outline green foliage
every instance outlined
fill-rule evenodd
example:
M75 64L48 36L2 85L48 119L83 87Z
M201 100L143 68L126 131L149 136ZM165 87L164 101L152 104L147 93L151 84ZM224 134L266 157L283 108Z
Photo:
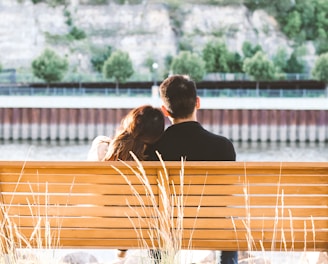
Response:
M291 9L293 5L293 1L289 0L274 0L276 1L271 1L271 4L273 4L278 13L281 12L287 12Z
M69 12L66 8L64 11L64 17L66 17L65 23L67 24L65 25L72 26L73 24L73 22L70 11Z
M190 39L186 38L184 38L180 40L178 44L180 46L178 47L179 51L188 51L193 52L193 47Z
M274 65L266 56L262 51L258 51L252 58L246 58L244 61L243 68L244 72L253 77L256 81L267 80L271 80L275 78L275 69Z
M315 65L312 71L312 74L315 79L326 82L327 85L328 83L328 53L324 53L319 56L315 63Z
M205 72L205 64L202 58L194 53L192 53L188 51L181 51L178 55L178 56L174 58L171 65L171 69L174 75L175 74L183 74L188 75L194 80L197 82L202 80L204 76Z
M304 70L304 63L301 59L301 55L299 52L299 50L295 49L292 53L287 61L287 66L285 70L286 73L302 73Z
M69 41L76 40L81 40L86 38L87 37L85 32L81 29L80 29L75 26L74 25L73 20L71 14L71 12L65 8L64 11L64 16L66 19L65 21L66 25L70 27L69 35L68 33L67 36L66 36Z
M33 59L32 66L33 74L37 77L43 80L48 83L52 82L61 81L63 78L68 69L68 63L66 59L64 58L59 57L54 51L47 49L39 56L39 57L34 60Z
M105 61L103 68L103 74L106 79L113 78L116 80L117 88L119 83L123 83L130 77L131 77L134 72L133 65L128 53L118 50L113 52L109 58Z
M262 47L259 45L255 45L255 46L251 43L249 41L245 41L242 46L242 48L243 54L245 58L250 58L254 56L258 51L262 51Z
M150 56L146 58L144 62L144 64L152 74L154 71L153 64L156 62L152 56Z
M225 44L220 42L210 42L208 43L207 43L203 50L203 59L205 62L205 67L207 72L229 72L228 60L228 56L229 52Z
M328 0L298 0L290 7L285 10L281 10L277 12L277 16L278 20L282 26L283 32L289 37L295 40L299 43L303 43L305 41L314 41L316 45L318 55L319 54L328 51L328 38L327 34L328 22Z
M314 41L316 48L318 54L324 53L328 51L328 38L327 34L328 24L328 0L274 0L276 1L268 0L244 0L244 4L251 10L263 8L264 9L275 16L280 24L283 32L290 38L294 40L299 44L302 44L306 41ZM251 57L250 55L245 57Z
M277 74L278 73L302 73L304 70L304 62L302 59L303 54L304 56L304 52L302 48L297 48L292 52L290 56L288 56L287 52L284 48L279 48L277 52L273 57L272 60L275 66Z
M167 78L168 77L170 73L170 69L173 61L173 57L172 55L169 55L165 56L164 60L164 64L163 79Z
M300 13L298 11L294 11L289 14L288 13L287 21L286 25L283 28L283 30L288 36L292 38L296 38L300 33L302 24L301 17Z
M93 67L96 71L101 73L103 68L103 66L106 60L111 56L112 52L112 47L110 46L108 46L102 49L98 49L94 51L93 52L91 56L91 63Z
M203 50L203 59L205 62L205 67L207 72L224 72L222 73L231 72L242 72L242 59L239 53L235 52L235 53L229 51L227 47L224 43L220 42L208 42Z
M78 28L75 26L73 26L70 31L69 34L70 38L72 38L74 40L81 40L86 38L86 33L82 30Z
M62 5L66 5L68 4L68 0L32 0L32 3L35 4L42 3L42 2L54 7L57 6Z
M254 10L265 7L266 6L269 4L273 3L272 2L267 0L244 0L244 5L251 10Z
M2 65L0 63L0 72L2 72Z
M288 67L287 66L288 55L286 49L282 48L280 48L276 51L278 52L273 56L272 60L276 68L276 71L279 73L284 73L286 72Z
M319 35L315 43L316 47L317 53L320 54L328 52L328 34L323 28L319 29L318 34Z
M235 53L231 52L228 53L227 61L229 69L229 72L238 73L236 72L241 72L243 71L242 67L243 65L243 60L240 54L236 52Z

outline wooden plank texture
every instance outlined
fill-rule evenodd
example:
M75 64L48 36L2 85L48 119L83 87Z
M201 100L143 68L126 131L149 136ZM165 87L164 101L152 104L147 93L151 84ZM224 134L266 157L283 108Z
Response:
M156 229L167 228L173 233L178 233L182 230L182 248L229 250L263 250L280 250L284 244L288 250L328 250L328 162L165 162L165 168L161 162L141 162L142 166L136 162L69 162L43 161L0 161L1 218L7 233L10 231L9 224L16 225L18 232L34 245L35 227L39 227L39 237L46 241L49 227L58 238L58 247L93 248L134 248L143 247L143 242L152 245L150 233L157 242L158 236ZM167 227L158 219L168 217L171 226ZM20 236L13 234L13 238L19 241Z

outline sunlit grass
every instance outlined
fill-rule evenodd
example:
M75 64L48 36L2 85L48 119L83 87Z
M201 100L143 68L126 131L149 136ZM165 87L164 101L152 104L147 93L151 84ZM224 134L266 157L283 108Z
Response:
M26 202L33 220L33 230L29 236L26 236L23 231L23 227L18 227L15 221L8 215L14 199L14 194L12 197L10 202L6 205L1 202L0 207L2 219L1 218L0 233L0 264L5 263L16 264L20 263L35 264L47 264L56 263L54 251L60 248L60 218L56 219L52 219L52 221L56 221L56 228L51 228L50 220L47 214L42 215L40 211L40 199L42 195L46 202L48 199L47 192L44 194L36 194L30 185L30 191L33 195L33 201L26 199ZM22 168L19 179L16 184L15 191L18 187L23 173L24 168ZM49 211L45 202L45 212ZM23 220L21 216L17 215L19 221ZM34 207L37 207L37 215L35 212Z
M134 219L130 219L140 239L140 247L149 251L153 250L160 253L161 258L159 263L180 263L180 254L182 247L184 226L183 228L184 212L184 199L186 198L184 194L184 162L181 160L180 180L180 184L175 186L174 182L170 182L168 173L165 167L164 161L160 159L162 165L163 171L159 173L157 185L159 198L155 195L153 188L149 181L146 173L141 163L133 153L132 154L137 164L137 171L125 163L133 172L142 184L147 195L147 204L127 177L118 169L116 169L123 177L129 185L145 214L146 208L151 208L151 216L146 219L137 212L134 207L129 205L130 208L135 211L138 216L138 222L146 222L148 229L148 233L150 240L150 244L143 236L143 232L136 224ZM145 263L154 263L154 256L149 254L148 259L142 261ZM188 248L191 248L192 244L192 240L190 238ZM172 189L168 187L172 185ZM195 222L197 217L195 215Z

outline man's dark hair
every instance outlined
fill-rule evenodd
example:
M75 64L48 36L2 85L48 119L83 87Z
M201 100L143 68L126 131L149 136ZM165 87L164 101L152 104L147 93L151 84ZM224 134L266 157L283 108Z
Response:
M162 82L160 86L160 95L164 105L167 109L172 118L188 118L193 113L196 103L197 91L196 87L195 82L191 80L188 76L184 75L174 75L169 77Z

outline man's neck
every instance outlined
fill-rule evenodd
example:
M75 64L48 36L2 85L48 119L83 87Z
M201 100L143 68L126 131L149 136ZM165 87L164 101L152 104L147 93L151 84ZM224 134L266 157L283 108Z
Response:
M173 124L177 124L185 122L196 121L197 123L197 119L196 114L191 115L190 117L186 118L170 118L171 123Z

